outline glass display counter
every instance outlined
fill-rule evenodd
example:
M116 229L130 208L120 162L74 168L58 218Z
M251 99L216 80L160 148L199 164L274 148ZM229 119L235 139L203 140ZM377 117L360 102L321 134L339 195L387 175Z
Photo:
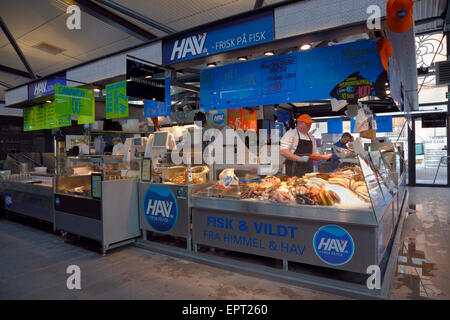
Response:
M210 182L192 194L192 227L193 247L195 251L199 245L279 259L283 260L287 269L289 262L293 262L360 273L365 273L369 265L381 265L385 262L387 249L395 233L396 216L405 208L405 194L401 200L401 205L396 205L399 192L398 184L392 178L392 173L384 161L380 151L373 151L354 156L353 164L339 167L334 173L320 172L313 172L300 177L270 175L251 181L242 181L230 187L218 182Z
M137 195L138 187L138 176L128 176L129 167L128 163L123 161L123 156L80 156L78 157L57 157L56 169L54 206L55 210L55 229L64 232L62 234L71 233L101 242L103 254L108 249L131 242L133 238L140 236L138 221Z

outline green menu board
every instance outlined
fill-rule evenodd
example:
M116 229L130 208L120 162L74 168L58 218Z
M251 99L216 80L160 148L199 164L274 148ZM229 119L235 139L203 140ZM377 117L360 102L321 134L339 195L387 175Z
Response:
M30 131L34 130L34 117L35 111L34 107L23 108L23 130L26 131Z
M115 118L128 117L128 99L126 89L126 81L120 81L122 82L117 82L106 86L106 119L111 119Z
M57 114L56 117L57 123L57 127L60 127L71 126L71 115L69 114L70 115L61 114Z
M34 115L35 119L34 124L34 129L32 130L37 130L46 129L47 125L46 124L46 109L44 105L33 106L34 110Z
M56 118L55 107L53 104L47 104L46 106L45 104L45 109L46 121L47 129L51 129L58 128L58 123Z
M77 88L70 87L57 84L55 86L55 112L59 114L70 114L77 115L92 116L93 111L95 102L94 95L93 91L85 89Z
M91 115L79 115L78 118L78 122L76 122L80 125L81 124L87 124L95 122L95 105L92 109L92 111Z

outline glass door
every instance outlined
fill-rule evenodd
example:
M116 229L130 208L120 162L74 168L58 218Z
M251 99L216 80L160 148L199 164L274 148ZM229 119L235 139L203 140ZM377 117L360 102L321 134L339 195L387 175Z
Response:
M448 122L445 115L429 116L424 116L414 118L415 132L415 166L416 184L439 185L448 185L448 143L447 128Z

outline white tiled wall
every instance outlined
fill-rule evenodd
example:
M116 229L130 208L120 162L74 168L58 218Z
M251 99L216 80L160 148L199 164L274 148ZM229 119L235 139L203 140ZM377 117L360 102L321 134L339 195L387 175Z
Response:
M132 50L125 53L102 59L90 64L84 65L80 67L72 69L67 72L67 79L70 79L83 82L90 83L120 75L126 74L126 55L128 54L159 64L162 62L161 53L161 42L159 41L147 46ZM77 86L78 84L68 81L67 86Z
M286 38L291 36L304 34L344 25L367 20L370 15L366 12L369 5L378 5L381 10L381 16L385 16L386 12L386 0L307 0L281 7L275 9L275 35L276 39Z
M0 104L0 115L5 115L22 116L23 114L23 113L22 109L8 108L5 107L5 104Z
M28 87L29 86L26 85L11 89L5 92L5 105L9 105L28 100Z

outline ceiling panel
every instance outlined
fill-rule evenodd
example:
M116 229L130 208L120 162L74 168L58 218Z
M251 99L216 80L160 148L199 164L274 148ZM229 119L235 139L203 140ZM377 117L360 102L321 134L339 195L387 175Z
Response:
M55 46L66 50L64 53L74 57L81 55L89 51L97 49L128 37L128 34L109 25L100 20L82 12L81 17L81 30L69 30L66 26L66 16L62 16L23 37L20 41L31 47L42 42L46 42Z
M30 31L64 13L53 6L46 0L40 0L36 1L30 0L16 0L10 1L2 0L0 3L0 9L1 15L8 28L15 39L19 39ZM0 47L2 47L9 43L9 42L2 32L0 32Z

